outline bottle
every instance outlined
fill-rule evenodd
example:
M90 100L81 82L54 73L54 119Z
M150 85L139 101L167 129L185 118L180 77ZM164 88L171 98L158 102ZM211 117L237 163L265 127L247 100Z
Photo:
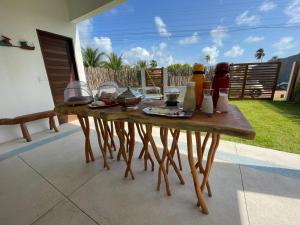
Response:
M196 106L195 89L195 82L188 82L187 84L186 91L183 104L183 110L186 112L192 112L194 111Z
M221 113L225 113L228 112L228 95L229 89L227 88L220 88L219 91L219 96L216 107L216 111Z
M205 114L212 115L214 111L213 102L213 98L212 98L214 90L212 89L205 89L203 90L204 96L202 104L201 111L205 113Z
M195 64L193 67L193 73L191 79L192 82L195 82L195 91L196 105L197 109L200 109L203 99L203 83L205 79L205 69L204 65L200 64Z
M228 63L222 62L224 63L219 63L216 65L215 74L214 79L213 77L212 89L214 89L213 100L214 108L216 108L219 96L219 89L222 88L229 88L230 76L229 72L230 70L230 66Z

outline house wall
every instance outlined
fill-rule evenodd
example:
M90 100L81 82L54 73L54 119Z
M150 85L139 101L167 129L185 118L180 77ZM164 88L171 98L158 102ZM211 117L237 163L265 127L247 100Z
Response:
M14 44L18 44L18 40L26 40L33 43L36 47L34 51L23 50L18 48L4 47L0 46L0 118L13 117L20 115L53 109L54 106L42 55L36 31L38 29L66 36L73 39L79 76L81 80L85 80L84 70L80 50L80 46L75 24L70 22L68 4L68 0L14 0L0 0L0 35L11 37ZM0 143L22 136L19 126L0 126ZM35 121L37 122L28 123L29 132L34 133L48 128L48 120Z

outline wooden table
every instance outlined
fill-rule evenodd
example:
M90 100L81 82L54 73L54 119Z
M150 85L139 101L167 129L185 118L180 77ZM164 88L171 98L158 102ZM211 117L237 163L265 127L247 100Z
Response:
M160 156L152 135L152 126L159 126L161 129L161 136L164 147L164 153L168 150L165 145L166 133L169 128L173 128L175 131L186 130L188 158L194 183L198 206L201 208L203 213L208 214L208 208L203 194L206 186L210 197L211 195L211 188L209 182L209 176L219 143L221 134L223 134L248 139L255 139L255 131L237 107L233 105L229 105L229 112L221 114L215 113L211 118L200 112L195 112L192 118L186 119L181 119L158 117L153 117L145 114L141 111L144 107L151 106L164 105L163 101L154 101L151 103L141 103L138 109L133 111L123 111L121 107L117 106L109 108L95 109L91 109L87 106L80 106L72 107L64 105L58 105L55 109L56 113L67 114L76 114L80 121L86 140L85 144L86 162L94 160L92 151L90 146L89 135L89 126L88 117L94 117L95 120L100 119L104 122L104 126L107 127L107 121L115 121L116 129L120 143L120 150L127 165L125 173L126 178L129 172L134 180L134 177L131 168L131 161L133 154L135 142L135 134L134 124L144 124L146 128L145 135L143 142L144 146L150 144L153 150L154 155L159 165L159 176L162 171L166 184L167 194L171 196L167 172L163 162L163 158ZM128 122L128 148L129 152L127 157L125 153L124 142L124 133L122 133L122 124L124 121ZM211 137L211 143L209 149L205 167L202 163L205 148L209 137ZM193 130L195 133L197 152L197 160L195 164L193 155L192 134ZM167 155L177 146L176 142L165 155L173 165L172 159ZM204 177L200 184L197 168ZM207 132L207 133L202 143L200 132ZM107 143L108 136L107 132L103 131L105 134L103 136ZM177 174L182 184L184 183L179 174ZM159 190L160 178L158 179L158 188ZM176 133L172 136L178 138Z

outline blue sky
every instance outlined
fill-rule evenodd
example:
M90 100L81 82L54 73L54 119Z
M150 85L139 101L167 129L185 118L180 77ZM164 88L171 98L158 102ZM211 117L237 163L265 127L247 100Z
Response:
M212 0L208 1L192 0L179 1L171 0L129 0L114 8L80 23L78 27L82 46L88 46L96 47L105 52L115 52L122 55L126 63L135 64L138 59L147 60L156 59L160 67L175 63L205 63L204 56L208 53L212 59L211 64L221 61L236 62L255 62L254 53L259 48L265 48L265 61L274 56L285 57L299 52L300 20L300 0Z

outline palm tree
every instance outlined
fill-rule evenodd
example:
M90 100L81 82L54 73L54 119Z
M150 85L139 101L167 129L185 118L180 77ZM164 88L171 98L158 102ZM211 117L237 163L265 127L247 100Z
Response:
M264 49L262 48L260 48L256 51L255 56L256 59L261 61L262 63L263 58L265 55Z
M148 67L147 62L148 61L143 60L139 60L138 62L137 60L136 67L141 70L142 69L146 69Z
M154 60L151 60L150 64L151 68L156 68L157 66L157 61L153 59Z
M102 52L97 52L100 50L96 49L98 48L94 49L90 47L85 47L87 48L83 48L82 51L83 62L85 67L96 67L100 66L101 62L101 57L105 54Z
M114 80L116 81L117 76L117 72L121 70L123 65L122 55L120 56L114 53L109 53L111 54L106 54L108 61L104 61L102 64L103 67L109 69L113 70L114 74Z

